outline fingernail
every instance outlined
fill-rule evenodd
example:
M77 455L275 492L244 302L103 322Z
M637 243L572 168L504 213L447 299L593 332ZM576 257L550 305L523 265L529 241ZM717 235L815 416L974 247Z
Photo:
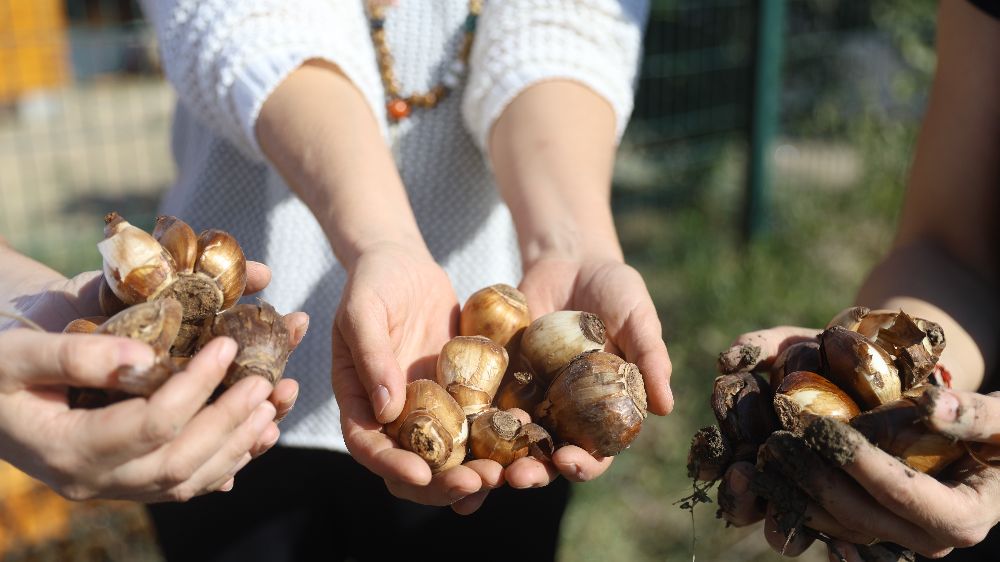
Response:
M371 395L373 407L376 414L376 418L381 418L384 411L388 406L390 401L390 395L387 387L383 385L379 385Z
M118 351L118 365L124 365L133 366L139 371L143 371L152 367L155 361L155 355L151 347L137 341L125 340L119 344Z
M235 357L238 348L237 343L232 338L224 337L217 351L217 361L220 367L227 367Z
M220 489L221 492L228 492L232 490L234 488L235 480L236 479L232 478L224 484Z
M262 377L258 376L253 377L253 385L248 394L248 405L255 408L259 408L262 404L266 400L273 390L273 386L266 380ZM274 409L273 405L268 402L272 409Z
M459 488L453 488L448 490L448 494L449 498L454 502L463 499L471 493Z
M274 418L275 412L273 405L268 402L264 402L255 409L252 415L251 422L251 426L254 432L258 434L261 433Z
M727 480L729 490L736 495L741 495L747 493L749 490L750 480L741 470L735 469L730 472L729 478Z
M303 340L308 330L310 321L308 317L307 317L304 323L300 327L297 331L296 336L295 336L297 340Z

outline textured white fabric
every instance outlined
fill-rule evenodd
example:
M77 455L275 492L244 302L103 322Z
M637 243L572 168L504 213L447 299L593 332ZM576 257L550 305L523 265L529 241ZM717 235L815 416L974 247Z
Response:
M264 160L252 131L263 101L284 77L309 58L324 58L338 65L361 89L387 133L382 88L361 0L144 0L145 12L157 30L166 72L180 96L173 127L173 149L179 172L177 181L164 200L160 211L182 217L196 229L221 228L233 233L249 256L272 267L273 281L261 296L282 312L302 309L311 315L310 333L292 356L285 373L302 384L297 406L282 426L283 444L345 450L329 379L332 318L346 278L314 217ZM620 133L628 118L647 0L493 0L480 16L469 81L433 109L416 111L388 136L421 231L433 255L448 273L460 300L489 283L518 283L521 264L509 211L499 198L481 150L493 122L520 90L543 79L564 78L580 81L607 99L615 110ZM427 91L441 80L461 44L467 10L466 0L402 0L387 12L386 32L402 92Z

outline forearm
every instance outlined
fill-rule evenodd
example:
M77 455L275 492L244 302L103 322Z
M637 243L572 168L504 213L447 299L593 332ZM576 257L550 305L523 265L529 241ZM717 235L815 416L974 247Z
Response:
M23 311L30 307L33 297L39 294L54 283L64 281L66 277L54 270L20 253L7 245L0 243L0 302L3 310L10 311ZM4 319L0 319L0 326L5 324Z
M928 108L916 148L898 235L890 255L876 268L860 292L860 304L902 309L942 324L948 343L941 361L952 372L958 389L976 390L996 369L1000 331L994 320L998 311L997 231L994 218L1000 207L996 186L1000 183L1000 168L996 156L1000 150L1000 69L991 56L1000 48L1000 25L966 2L942 2L938 20L938 66Z
M489 152L499 189L513 216L525 266L547 257L623 260L610 207L610 194L615 148L615 116L610 105L590 89L576 82L556 80L532 85L515 98L498 119L490 135Z
M322 62L309 62L291 74L265 102L255 128L262 150L290 187L310 209L322 227L337 258L350 270L360 254L367 249L382 243L400 244L418 252L427 252L392 157L380 133L376 120L363 96L346 77L333 66Z
M859 292L858 303L873 308L902 309L911 315L940 323L945 334L947 344L941 360L952 376L954 387L963 390L977 390L997 365L996 341L1000 341L1000 329L995 320L998 307L997 288L964 267L950 255L929 241L924 240L907 246L894 249L871 273Z

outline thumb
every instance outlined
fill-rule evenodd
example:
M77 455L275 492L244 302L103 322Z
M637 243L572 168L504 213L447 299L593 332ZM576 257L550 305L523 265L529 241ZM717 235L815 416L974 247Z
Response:
M118 366L129 365L143 371L153 365L155 358L154 350L146 344L126 338L105 335L63 334L46 333L22 329L17 329L0 333L0 357L4 358L0 365L0 387L7 389L14 387L54 385L66 385L92 387L108 387L111 383L111 374Z
M365 304L356 300L350 300L336 320L341 335L354 363L356 375L367 392L374 416L379 423L387 423L395 419L401 412L404 403L406 378L395 356L389 334L387 314L383 306Z
M821 330L789 326L779 326L772 328L745 333L737 338L732 347L720 354L717 367L720 373L729 374L741 371L750 371L756 368L765 368L770 366L781 352L790 345L804 341L814 340Z
M931 426L939 432L959 440L1000 444L1000 393L985 395L973 392L956 391L933 387L919 397L919 402L924 411Z

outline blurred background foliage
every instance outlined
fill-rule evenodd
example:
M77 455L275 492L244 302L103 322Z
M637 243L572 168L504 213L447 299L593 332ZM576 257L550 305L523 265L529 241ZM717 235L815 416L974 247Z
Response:
M749 150L757 33L759 0L653 0L634 116L620 150L613 199L620 236L629 262L643 274L657 305L674 367L675 414L649 419L638 439L598 481L576 485L561 537L561 560L776 560L756 528L728 529L715 516L715 504L697 506L692 514L674 504L692 491L685 467L690 435L713 420L708 404L716 356L741 332L779 324L819 326L850 302L866 271L891 244L914 142L935 62L933 40L936 3L929 0L785 0L781 81L773 84L780 107L776 137L764 154L771 171L769 214L764 234L747 240L742 229ZM167 137L174 96L158 71L153 37L130 0L0 0L0 234L17 248L68 274L97 267L102 213L115 208L143 227L151 227L158 199L174 178ZM8 467L0 466L0 554L8 560L159 560L139 508L129 504L98 502L64 504ZM49 20L25 22L25 6L50 7ZM30 84L24 77L45 60L56 69ZM814 547L806 559L825 560L825 553Z

